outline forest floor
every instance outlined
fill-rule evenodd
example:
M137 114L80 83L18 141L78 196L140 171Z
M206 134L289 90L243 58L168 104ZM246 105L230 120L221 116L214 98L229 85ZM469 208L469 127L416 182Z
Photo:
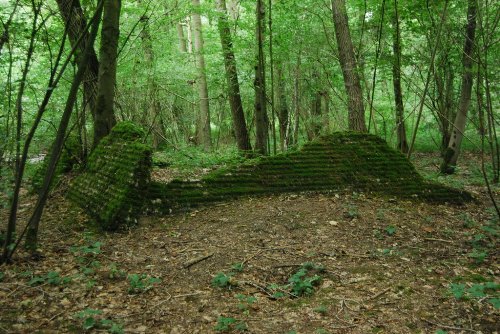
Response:
M456 175L439 179L470 191L478 201L461 206L435 205L356 193L293 194L239 199L189 212L162 216L142 217L138 227L114 234L100 233L86 225L86 217L73 209L64 198L63 187L53 193L42 222L41 259L35 261L22 251L17 252L14 264L0 268L0 333L60 333L64 332L159 333L302 333L500 333L500 309L498 228L485 187L481 185L476 154L463 159L466 164ZM415 161L420 172L431 176L437 174L439 158L428 154L418 154ZM34 203L34 197L25 195L21 206L20 221L25 221ZM6 212L0 212L0 220L6 220Z

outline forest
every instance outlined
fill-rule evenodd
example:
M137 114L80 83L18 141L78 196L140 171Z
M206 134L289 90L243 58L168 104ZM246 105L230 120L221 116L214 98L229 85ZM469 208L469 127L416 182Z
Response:
M0 333L377 333L498 333L500 329L499 200L500 191L499 98L500 88L500 3L490 0L63 0L0 0Z

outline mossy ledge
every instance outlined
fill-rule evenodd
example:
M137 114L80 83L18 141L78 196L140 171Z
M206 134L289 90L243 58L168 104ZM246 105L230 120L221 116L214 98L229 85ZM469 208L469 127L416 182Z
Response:
M347 190L376 193L401 198L440 203L461 203L473 199L468 193L439 184L425 181L404 155L388 146L384 140L374 135L351 132L344 132L320 137L314 141L305 144L301 150L270 157L263 157L249 161L241 165L216 171L197 181L185 181L175 180L167 184L152 182L149 189L148 209L152 212L165 213L194 207L207 203L220 201L247 195L284 193L289 192L316 191L322 192Z
M85 171L72 182L68 195L69 199L82 208L105 230L116 230L122 225L127 225L135 223L138 216L142 211L150 182L151 160L152 151L147 145L141 144L145 134L143 130L132 122L121 122L116 125L108 136L102 139L89 158Z

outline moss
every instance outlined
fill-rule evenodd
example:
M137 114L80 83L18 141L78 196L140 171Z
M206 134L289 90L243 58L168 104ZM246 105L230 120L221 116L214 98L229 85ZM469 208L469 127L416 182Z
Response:
M144 133L142 129L130 122L123 122L117 124L108 136L102 139L89 158L85 171L75 179L70 188L68 196L75 203L84 209L92 217L96 220L103 229L110 230L116 230L122 225L127 225L135 223L138 216L142 211L144 198L147 194L150 178L151 164L151 148L141 143Z
M238 166L225 168L211 173L199 181L174 181L169 184L154 184L149 194L149 207L152 211L164 212L247 195L308 191L338 191L347 189L371 192L410 199L415 199L433 202L449 202L460 203L470 199L470 195L438 184L425 182L412 165L401 153L389 147L381 138L371 135L352 132L344 132L321 137L304 145L301 150L270 157L260 157L246 162Z

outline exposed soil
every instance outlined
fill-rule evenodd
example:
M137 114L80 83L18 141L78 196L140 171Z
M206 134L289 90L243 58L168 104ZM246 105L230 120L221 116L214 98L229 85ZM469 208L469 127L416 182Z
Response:
M238 332L238 325L249 333L403 333L436 333L439 329L451 333L494 333L500 331L500 311L492 306L491 299L498 298L498 289L482 297L456 298L450 294L450 283L464 284L467 289L478 283L499 282L500 267L498 263L499 252L495 235L486 233L484 228L493 216L485 188L471 181L469 168L463 168L450 181L467 183L467 188L479 201L462 206L434 205L354 193L308 194L247 198L211 206L195 211L161 217L143 217L138 227L114 234L102 233L86 225L87 218L64 199L62 190L53 193L42 222L41 259L35 261L22 251L17 252L14 264L0 269L4 276L0 281L0 333L42 333L83 332L84 320L75 315L87 309L100 310L101 314L86 316L98 321L108 319L122 326L125 333L212 333L223 328L222 321L234 321L226 332ZM320 277L311 294L297 297L287 283L305 262L325 268L312 271ZM131 274L145 274L162 280L130 291L131 285L126 276ZM421 171L433 174L437 161L434 156L421 155L417 160ZM483 260L471 256L474 244L470 242L480 234L484 236L478 241L488 253ZM20 210L20 221L25 222L35 198L25 197ZM219 272L231 277L225 287L214 287L212 281ZM96 324L90 331L106 332L111 324ZM45 275L56 271L58 276L51 280ZM101 241L100 251L90 247ZM477 163L477 157L471 156L469 163ZM168 179L168 172L162 172L161 179ZM5 221L6 211L0 217Z

